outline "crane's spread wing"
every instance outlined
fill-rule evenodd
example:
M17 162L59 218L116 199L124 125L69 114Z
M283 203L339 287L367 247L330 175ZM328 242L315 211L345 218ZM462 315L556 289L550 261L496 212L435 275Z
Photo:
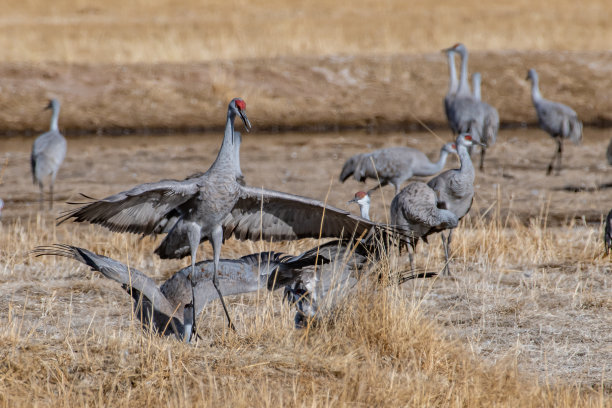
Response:
M32 253L37 256L60 256L76 260L87 265L95 270L99 272L107 278L132 288L142 293L148 300L154 304L156 310L171 317L174 313L175 309L157 286L153 280L143 273L133 268L129 268L120 262L105 256L99 255L85 249L69 245L61 244L55 244L50 246L40 246L34 249ZM182 316L175 316L182 319Z
M232 235L238 239L277 241L307 238L330 237L342 237L360 236L375 228L385 228L384 226L326 204L320 201L295 195L260 188L246 187L240 187L240 197L233 209L223 222L224 234L227 239Z
M72 218L76 222L82 222L86 221L104 226L112 231L121 232L141 233L146 235L151 234L167 214L194 196L199 191L198 178L180 181L172 180L163 180L158 182L139 185L130 190L99 200L88 203L76 209L65 212L58 220L58 225Z

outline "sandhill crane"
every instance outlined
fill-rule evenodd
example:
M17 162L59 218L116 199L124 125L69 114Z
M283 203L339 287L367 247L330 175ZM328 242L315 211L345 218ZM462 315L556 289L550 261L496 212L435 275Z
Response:
M490 105L481 101L481 74L477 72L472 75L473 94L474 98L481 102L484 110L484 119L482 132L482 137L480 142L484 144L481 148L480 164L479 169L484 172L484 160L487 148L495 144L500 122L498 111Z
M181 181L171 180L143 184L101 200L94 201L67 212L60 218L59 223L72 218L75 222L89 222L99 224L113 231L139 233L145 235L152 234L163 219L176 210L182 215L155 251L162 258L181 258L190 254L193 272L195 269L196 252L200 242L210 239L213 249L215 273L212 280L228 318L228 324L233 328L221 292L217 286L217 274L222 242L233 235L239 239L276 241L298 239L310 237L338 237L343 235L374 233L385 227L312 199L290 194L240 185L236 180L236 164L234 122L236 115L240 116L248 130L250 126L246 113L246 104L241 98L235 98L229 103L224 139L216 160L202 176Z
M433 233L439 232L457 227L458 221L458 217L451 211L444 208L445 204L440 203L436 193L431 187L424 183L420 182L412 182L393 198L390 208L391 224L396 228L402 231L405 235L410 237L410 242L412 253L409 253L411 269L414 269L414 265L413 254L419 239L427 240L427 236Z
M456 227L458 222L457 216L450 211L445 209L446 204L439 201L433 189L423 182L411 182L393 198L390 208L390 223L407 238L412 250L409 254L411 269L415 269L413 256L418 240L422 239L427 243L427 236L439 232ZM359 205L362 217L369 219L370 197L367 192L359 191L349 203L355 203Z
M53 189L57 173L65 157L66 151L66 140L59 131L58 126L58 121L60 109L60 102L56 99L51 99L45 110L52 109L52 116L49 131L37 137L33 144L31 155L31 167L33 180L34 184L38 184L40 189L40 208L42 211L44 198L43 185L44 179L50 176L50 197L49 204L51 209L53 205Z
M169 212L160 222L153 231L153 235L161 234L165 234L171 231L175 224L181 217L181 213L176 209ZM240 132L234 131L235 142L234 147L236 179L237 182L242 185L246 185L240 165L240 147L242 140L242 136ZM197 172L185 178L187 179L185 180L198 178L204 175L204 172Z
M444 107L446 116L450 126L453 132L453 134L457 134L457 129L453 128L454 123L451 119L451 105L457 91L458 86L455 63L455 55L454 51L448 50L442 50L446 53L448 62L449 70L449 87L444 99Z
M342 240L335 240L309 250L326 258L320 267L306 267L300 271L299 277L294 284L285 288L285 295L291 303L296 305L295 325L302 328L308 320L316 317L320 318L332 313L340 302L353 292L354 288L365 278L371 278L377 281L387 281L379 271L374 274L376 262L387 252L387 243L374 236L369 236L358 241ZM411 271L401 271L397 277L396 283L401 284L411 279L432 277L438 275L434 272L415 273ZM356 202L363 203L363 199Z
M360 213L361 217L370 220L369 212L371 199L369 193L361 191L359 191L355 194L354 198L347 202L349 203L347 204L356 203L360 206Z
M82 248L63 244L38 247L31 252L37 256L62 256L84 263L107 278L118 282L134 299L134 312L144 326L164 335L174 334L180 339L190 340L194 323L193 317L199 314L206 305L217 297L216 288L211 284L214 273L214 261L205 261L196 263L196 273L193 280L197 283L193 296L189 276L192 272L191 266L181 269L158 287L152 279L144 273L111 258L97 254ZM265 252L247 255L235 260L223 259L219 260L219 266L225 271L219 278L218 285L226 296L258 291L263 288L274 290L292 283L299 278L302 269L316 264L321 265L329 261L313 249L296 256L290 256L274 252Z
M446 52L456 52L460 54L461 58L461 65L459 85L455 96L450 104L451 128L456 133L470 133L475 140L481 143L481 147L480 170L484 170L484 159L487 147L491 147L496 141L497 134L499 127L499 115L496 109L490 105L474 97L470 90L468 79L468 52L466 47L462 44L458 43L452 47L444 50Z
M606 220L604 230L604 236L605 254L608 255L609 251L612 246L612 209L608 214Z
M529 69L526 80L532 80L532 87L531 91L533 104L536 110L540 127L546 131L557 143L557 148L547 169L547 175L550 175L553 169L555 161L557 161L556 175L560 175L563 144L563 139L569 139L575 144L579 144L582 139L582 122L579 120L575 111L569 107L563 104L547 100L542 97L539 88L539 82L538 75L535 69Z
M444 202L447 209L454 213L460 221L469 211L472 204L474 193L474 189L473 184L475 176L474 170L469 153L467 149L474 142L470 134L462 134L457 137L456 145L461 165L459 169L447 170L429 181L427 185L435 191L437 198L439 202ZM451 274L448 266L449 251L453 229L450 230L446 239L443 232L441 232L442 241L445 252L446 264L443 274Z
M450 153L455 153L451 143L446 143L440 150L440 155L438 161L434 163L429 160L425 154L415 148L405 147L393 147L380 149L370 153L353 156L346 161L342 169L339 179L342 183L352 175L357 181L364 182L369 178L379 180L380 184L369 191L373 191L390 183L395 187L395 195L399 192L402 184L412 177L417 176L423 177L434 175L442 170Z

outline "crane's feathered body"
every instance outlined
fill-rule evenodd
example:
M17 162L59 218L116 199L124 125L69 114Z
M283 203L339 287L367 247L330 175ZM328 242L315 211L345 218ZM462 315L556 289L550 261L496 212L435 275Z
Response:
M558 147L547 170L547 174L551 173L554 166L554 162L557 161L557 166L556 173L560 174L563 145L563 139L570 139L574 144L579 144L582 139L582 123L579 119L575 111L566 105L545 99L541 95L539 88L539 79L537 73L534 69L529 69L527 79L531 79L532 83L532 101L537 114L540 127L556 140Z
M394 187L397 195L403 183L413 177L426 177L437 173L443 169L449 154L455 152L451 147L452 143L447 143L441 148L438 162L431 162L425 154L417 149L409 147L393 147L380 149L370 153L354 155L345 162L339 180L343 182L351 175L358 181L364 182L369 178L380 181L380 187L391 183Z
M58 171L65 157L67 149L67 144L63 135L59 132L58 125L58 121L60 109L60 102L56 99L52 99L46 109L52 109L53 112L49 131L37 137L33 143L31 155L31 170L34 184L38 184L40 189L40 203L41 209L43 204L43 181L50 176L50 208L52 208L53 202L53 188Z
M452 53L457 51L461 56L461 66L459 83L457 91L449 105L449 121L451 128L455 134L470 133L476 142L481 144L480 170L484 170L484 159L487 148L495 144L499 127L499 115L496 109L490 105L480 100L480 82L476 84L475 89L477 94L472 94L468 81L468 52L466 47L462 44L455 44L454 46L443 51ZM479 75L476 75L476 81L479 81Z
M52 246L37 248L32 252L38 256L45 255L63 256L84 263L107 278L120 283L134 298L134 313L145 325L159 333L176 335L182 339L184 335L183 321L193 313L184 307L192 300L192 287L188 277L192 273L191 266L179 270L159 287L144 273L106 256L99 255L85 249L68 245L57 244ZM225 296L253 292L265 288L272 290L294 283L301 275L303 269L316 264L320 265L329 262L326 258L312 250L297 256L291 256L273 252L265 252L247 255L235 260L223 259L218 262L223 271L219 275L219 286ZM212 281L214 274L214 261L204 261L196 263L196 274L194 279L197 284L194 290L195 315L199 314L208 303L217 298L217 293Z
M427 185L435 191L438 201L445 203L445 207L456 215L459 221L469 212L473 201L474 193L474 184L475 173L467 147L472 144L472 139L470 135L462 134L458 136L456 145L461 164L460 168L445 171L428 182ZM444 272L449 275L450 272L448 268L449 250L453 229L451 228L446 239L442 233L442 241L444 246L447 263Z
M413 250L419 238L425 239L428 235L451 228L456 228L458 221L457 216L449 210L440 208L439 200L433 189L426 184L421 182L412 182L405 187L400 193L393 198L390 207L391 222L394 227L399 229L411 238L411 242Z

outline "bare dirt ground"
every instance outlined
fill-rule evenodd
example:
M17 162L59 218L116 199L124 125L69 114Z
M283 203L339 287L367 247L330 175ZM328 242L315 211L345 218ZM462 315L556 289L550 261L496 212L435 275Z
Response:
M446 57L434 49L431 54L409 55L337 57L286 57L174 64L167 63L120 65L113 64L73 65L62 63L0 63L1 90L0 95L0 128L6 131L31 132L41 131L48 126L48 117L40 112L49 97L58 97L64 103L59 125L70 132L81 130L118 132L122 129L220 129L219 113L233 97L240 96L245 99L255 127L261 130L333 130L341 128L404 129L408 126L418 130L418 120L445 130L447 125L442 106L448 83ZM473 52L470 59L470 72L480 71L483 76L483 98L499 110L502 124L535 124L537 120L531 103L529 83L525 79L528 68L536 68L540 75L542 92L545 97L571 105L587 125L610 125L612 121L612 52L547 52L505 51L501 52Z
M524 375L534 375L553 384L576 384L610 394L612 386L609 364L612 359L610 328L612 323L611 274L609 259L602 257L601 221L610 208L612 189L574 193L561 190L567 185L593 187L609 182L612 170L603 157L612 131L586 128L582 146L567 145L565 167L560 177L543 175L554 147L551 139L543 131L522 129L501 131L497 144L489 151L486 174L477 173L475 202L471 213L458 230L454 239L455 279L439 279L426 284L405 284L404 292L424 315L445 327L446 337L466 343L469 351L489 362L514 361ZM161 280L186 262L163 262L148 257L155 243L121 237L96 227L69 224L51 229L52 218L81 192L99 198L142 182L181 177L206 168L215 156L221 139L218 133L203 134L111 137L93 135L69 138L69 153L58 177L56 210L37 219L37 189L30 183L28 155L31 138L17 137L2 140L5 161L0 192L6 203L1 226L8 234L15 222L22 226L16 242L7 245L1 288L8 309L21 306L32 296L50 307L58 295L65 299L88 289L93 282L102 297L78 296L90 316L97 312L111 328L125 323L128 303L118 287L68 261L63 261L60 275L38 272L41 262L27 259L27 251L35 245L65 242L103 252L141 268ZM249 184L315 197L342 208L355 192L366 187L351 179L340 185L337 179L343 161L352 154L385 146L402 145L416 146L435 158L442 142L450 138L450 131L441 134L417 133L370 134L363 132L328 134L257 134L245 134L242 149L242 168ZM438 237L432 237L429 245L420 245L417 261L421 269L440 270L442 258ZM383 221L393 192L388 186L374 196L373 218ZM224 247L224 256L233 257L252 252L262 246L232 241ZM57 321L43 330L64 331L67 311L55 309ZM311 240L293 245L277 245L272 248L293 252L312 246ZM216 305L206 312L206 316L217 316L215 328L224 325ZM47 288L40 294L33 284L44 276ZM242 296L231 303L239 311L245 301ZM89 319L72 324L84 331ZM107 296L112 296L115 312L109 312ZM210 256L210 248L202 246L202 256ZM30 231L40 231L41 225L50 228L35 236ZM286 309L282 309L284 318L291 320ZM398 259L400 270L406 259ZM454 158L446 166L456 166Z

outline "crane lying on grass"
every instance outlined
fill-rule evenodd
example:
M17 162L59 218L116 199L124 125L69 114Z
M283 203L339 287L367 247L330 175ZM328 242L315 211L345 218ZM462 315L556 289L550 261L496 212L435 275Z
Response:
M551 175L555 162L557 162L556 170L556 174L560 175L564 139L569 139L575 144L579 144L582 139L582 122L579 120L575 111L569 107L563 104L544 99L541 95L539 88L539 82L538 75L535 69L529 69L526 79L532 81L531 95L533 104L537 114L540 127L548 133L557 142L557 148L547 169L547 175Z
M125 265L118 261L75 246L60 244L38 247L31 252L37 256L60 256L76 260L87 265L104 276L121 284L124 290L134 298L134 314L141 320L143 327L164 335L174 335L189 342L195 327L194 316L198 315L208 303L217 298L217 292L212 282L215 271L213 261L204 261L196 263L196 272L193 276L196 286L193 290L189 277L192 272L191 266L181 269L158 287L150 277L136 269ZM223 272L218 281L218 286L225 296L258 291L263 288L274 290L293 283L300 275L303 268L317 264L330 262L315 250L309 250L297 256L290 256L275 252L265 252L247 255L235 260L225 259L218 260Z
M40 191L40 199L39 197L40 210L43 210L44 194L43 181L50 176L50 188L49 207L53 208L53 195L54 185L57 173L65 157L67 148L67 144L63 135L59 132L58 123L60 108L60 102L56 99L51 99L45 109L52 109L52 117L49 131L37 137L33 143L31 155L31 169L34 184L38 184Z

